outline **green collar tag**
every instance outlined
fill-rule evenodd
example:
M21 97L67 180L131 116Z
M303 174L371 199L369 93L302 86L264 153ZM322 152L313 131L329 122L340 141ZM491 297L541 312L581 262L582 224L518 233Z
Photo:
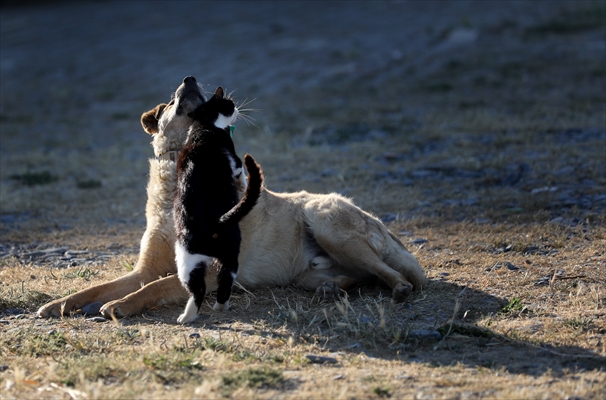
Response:
M230 125L229 127L230 137L233 137L233 132L234 132L236 128L235 125Z

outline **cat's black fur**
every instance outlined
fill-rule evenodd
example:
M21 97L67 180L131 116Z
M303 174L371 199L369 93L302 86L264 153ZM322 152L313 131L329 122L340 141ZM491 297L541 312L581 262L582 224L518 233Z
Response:
M191 255L202 255L216 259L222 264L218 277L217 303L223 306L229 300L233 283L238 267L238 259L241 237L237 222L253 208L259 196L263 180L262 171L251 155L246 154L244 159L249 176L249 181L245 195L238 202L238 193L235 181L242 172L242 163L236 154L229 130L229 126L222 128L216 126L217 121L226 121L225 116L232 116L235 110L235 106L232 100L224 97L223 90L219 87L212 98L188 115L194 119L185 147L177 159L177 189L173 209L177 246L181 246ZM196 312L200 308L206 289L204 278L208 265L202 260L194 267L189 267L189 276L183 279L184 274L179 270L179 278L195 300ZM184 264L177 261L179 268Z

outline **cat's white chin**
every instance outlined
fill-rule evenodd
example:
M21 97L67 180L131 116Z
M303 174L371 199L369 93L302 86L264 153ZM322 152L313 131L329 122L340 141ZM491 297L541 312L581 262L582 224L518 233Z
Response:
M233 124L237 120L238 114L239 113L237 108L234 108L234 111L230 116L226 116L222 114L220 114L214 124L217 128L224 129L226 129L228 126Z

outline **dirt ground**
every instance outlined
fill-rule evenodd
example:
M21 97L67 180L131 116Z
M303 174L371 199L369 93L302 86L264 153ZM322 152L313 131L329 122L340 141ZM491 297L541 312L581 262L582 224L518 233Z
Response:
M355 398L380 397L407 398L603 398L606 381L605 307L606 281L606 9L602 1L368 1L364 2L24 1L0 2L0 314L0 398L262 397ZM182 307L163 307L121 321L97 323L80 316L59 320L34 319L33 312L46 301L123 274L135 263L145 223L144 210L151 137L140 128L139 115L169 98L185 76L194 75L210 91L221 84L241 102L252 99L254 125L239 124L234 137L238 153L251 152L264 169L267 188L278 191L340 192L381 218L419 260L431 280L428 289L403 304L394 304L381 287L361 287L339 302L318 301L312 294L290 287L236 293L234 310L225 315L212 312L187 328L173 324ZM309 353L328 357L322 364L306 357Z

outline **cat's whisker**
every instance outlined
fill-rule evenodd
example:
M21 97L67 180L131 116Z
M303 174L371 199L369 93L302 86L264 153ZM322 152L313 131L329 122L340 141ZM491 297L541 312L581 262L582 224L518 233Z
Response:
M249 120L254 120L256 119L246 113L246 112L250 110L239 110L239 114L238 115L244 118L251 119Z
M252 125L256 127L256 128L260 128L253 122L255 119L247 115L240 113L238 115L238 119L241 119L245 121L248 125Z
M253 123L254 120L255 122L255 119L249 116L241 116L241 119L247 122L248 123Z
M251 103L257 99L258 98L254 98L250 100L249 101L247 97L241 104L237 105L238 109L239 108L243 107Z
M243 119L244 122L246 122L246 125L251 125L255 127L256 128L258 128L257 124L256 124L250 120L248 119Z
M238 108L238 111L241 112L259 112L263 110L260 109L256 109L250 108L244 109Z

